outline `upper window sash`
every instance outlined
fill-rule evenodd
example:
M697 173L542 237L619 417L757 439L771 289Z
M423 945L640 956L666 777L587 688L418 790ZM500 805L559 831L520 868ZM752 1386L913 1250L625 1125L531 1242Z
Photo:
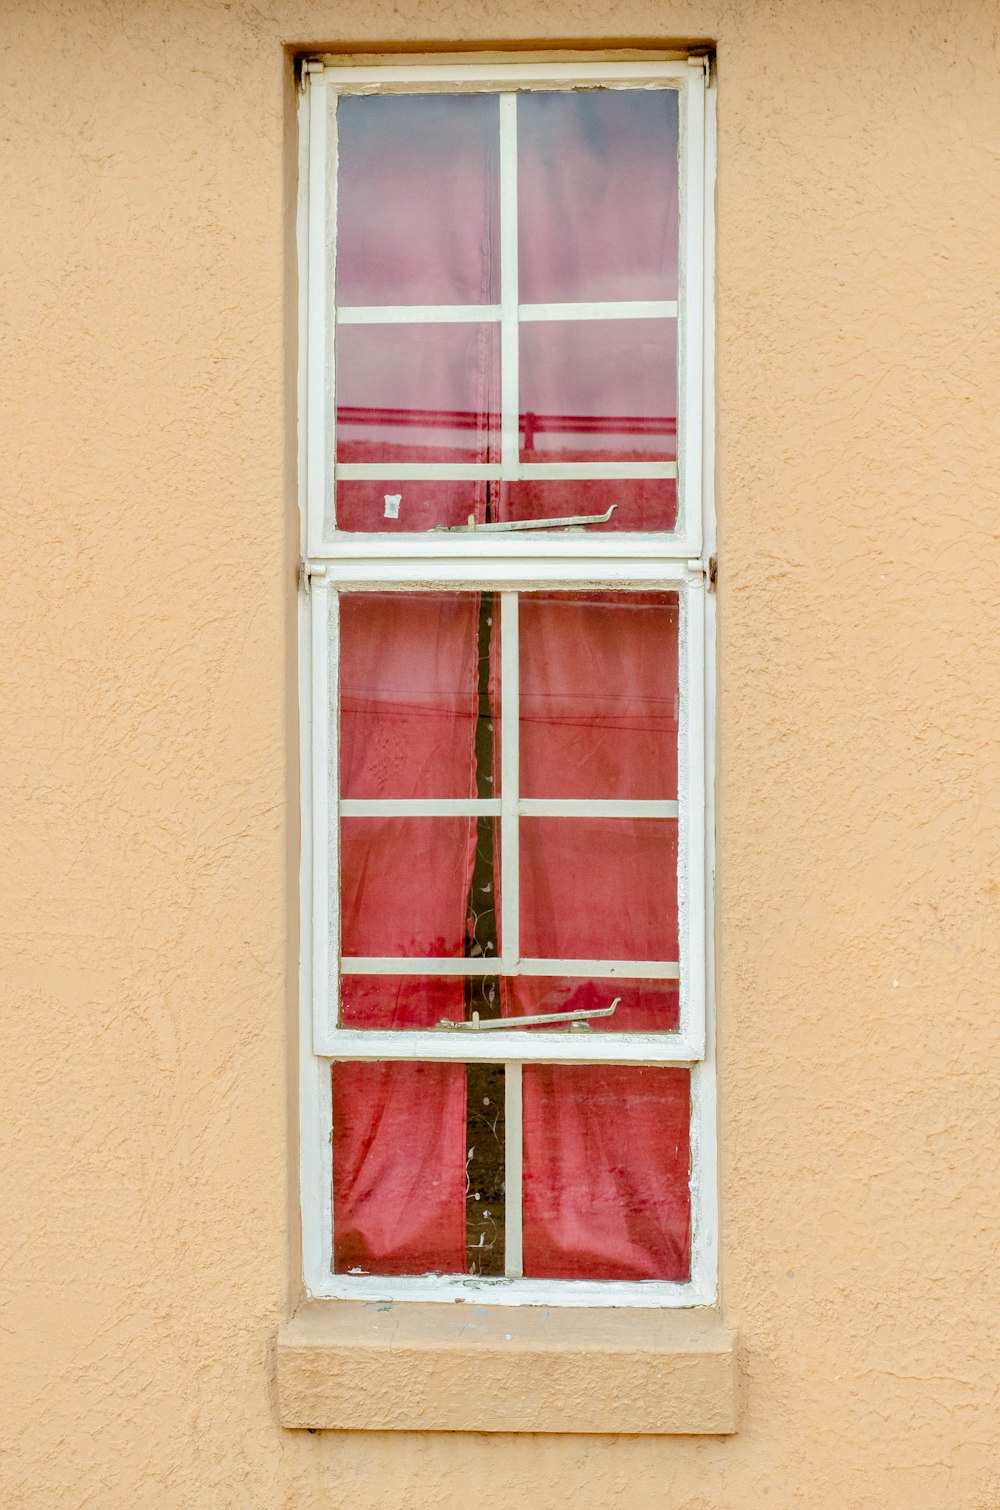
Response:
M328 581L349 584L395 580L423 572L439 581L465 581L500 565L511 585L586 578L596 556L634 580L658 580L664 563L701 558L704 538L704 451L705 75L702 58L685 61L617 63L469 65L399 64L359 68L307 65L308 106L304 116L307 189L305 207L306 317L302 332L306 346L304 411L306 523L305 554L310 562L327 563ZM573 89L579 87L675 89L679 100L680 222L678 324L678 520L674 531L567 533L560 528L519 531L441 531L383 534L337 530L332 527L335 428L334 353L338 316L334 306L336 199L336 101L349 94L486 91L501 95L501 260L510 266L516 250L516 144L509 129L518 91ZM518 306L516 280L502 279L497 306L341 311L340 329L393 320L438 325L481 319L497 324L502 358L503 437L498 463L478 470L510 479L548 476L596 477L609 482L609 495L618 476L669 475L668 463L530 463L520 457L517 386L519 334L531 320L552 318L552 306ZM559 318L673 318L673 309L623 300L604 306L559 306ZM379 473L391 494L390 468L355 465L340 472Z

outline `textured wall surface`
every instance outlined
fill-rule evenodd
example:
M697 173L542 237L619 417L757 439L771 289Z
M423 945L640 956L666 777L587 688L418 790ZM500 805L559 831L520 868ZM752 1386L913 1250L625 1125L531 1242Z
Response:
M719 52L720 1040L724 1320L744 1337L750 1388L741 1432L728 1440L284 1433L275 1423L271 1348L295 1297L291 1056L295 943L294 519L293 106L286 46L600 40L610 23L598 0L311 0L7 0L0 10L0 286L3 300L0 905L4 1048L1 1058L0 1501L7 1510L286 1510L517 1506L998 1510L1000 1012L1000 756L997 274L1000 104L993 0L619 0L612 14L618 39L716 40Z

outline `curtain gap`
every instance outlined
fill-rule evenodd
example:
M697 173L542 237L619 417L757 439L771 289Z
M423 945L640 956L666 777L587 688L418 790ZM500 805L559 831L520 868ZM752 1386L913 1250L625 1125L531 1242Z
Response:
M505 1097L503 1065L475 1063L466 1065L466 1265L468 1273L502 1277L505 1271L504 1191L505 1185ZM481 814L477 820L476 849L469 896L466 957L498 957L499 949L496 909L496 878L499 869L494 863L495 818ZM481 593L478 626L478 688L475 744L476 766L476 795L480 798L493 798L497 764L493 756L500 743L494 732L494 714L490 704L491 644L499 605L492 593ZM470 1020L474 1010L482 1018L500 1016L499 978L495 976L469 976L465 982L465 1019Z

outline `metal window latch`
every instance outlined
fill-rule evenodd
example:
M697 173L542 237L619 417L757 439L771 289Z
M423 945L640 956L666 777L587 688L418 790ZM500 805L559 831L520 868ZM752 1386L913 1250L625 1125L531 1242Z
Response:
M542 529L564 529L605 523L609 522L618 505L613 503L603 514L584 516L569 516L562 518L549 518L499 522L477 523L473 515L469 516L466 524L445 526L441 525L435 527L431 532L500 532Z
M608 1008L505 1018L482 1018L475 1010L470 1021L456 1021L444 1018L434 1025L435 1029L458 1031L488 1031L509 1030L543 1024L565 1024L573 1031L587 1030L591 1019L611 1017L622 999L618 996Z

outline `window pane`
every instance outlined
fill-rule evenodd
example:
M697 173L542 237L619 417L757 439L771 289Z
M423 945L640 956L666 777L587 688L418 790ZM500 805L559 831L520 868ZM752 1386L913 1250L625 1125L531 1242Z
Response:
M462 1272L466 1261L466 1081L464 1065L397 1063L339 1063L332 1066L333 1136L334 1269L340 1273L416 1274L428 1272Z
M520 822L520 941L523 958L677 961L678 955L677 880L677 823L667 819L522 818Z
M678 203L677 94L671 90L584 90L568 92L530 92L518 96L519 277L521 302L676 299L677 293Z
M443 1020L460 1021L464 1019L469 982L460 978L343 974L340 983L340 1021L343 1028L382 1030L432 1028Z
M492 324L401 324L339 326L337 334L336 390L337 402L337 455L339 463L486 463L497 457L498 393L498 327ZM412 498L422 496L419 485L401 489Z
M522 462L608 462L676 460L677 398L676 320L668 319L531 321L520 325L520 454Z
M690 1208L689 1175L690 1073L685 1069L608 1066L525 1066L523 1072L523 1252L525 1276L563 1279L686 1280L690 1271Z
M677 799L678 649L679 600L676 593L620 594L578 594L522 595L520 606L520 755L521 795L532 798L670 800Z
M632 478L612 480L576 479L530 479L499 483L499 507L496 517L503 521L564 518L568 516L593 516L606 513L612 503L616 509L608 522L587 526L587 534L626 531L662 531L675 529L677 514L677 484L674 478Z
M337 110L338 160L337 300L343 305L496 303L498 296L498 188L499 110L497 98L482 93L341 98Z
M613 1016L590 1019L589 1030L601 1032L673 1032L679 1026L679 984L675 981L547 977L516 976L503 981L503 1016L512 1017L599 1010L609 1008L616 998L620 1000ZM535 1031L552 1031L552 1025L540 1025Z
M336 487L336 528L348 532L421 532L444 526L466 525L470 517L479 522L487 521L489 492L500 485L483 481L452 481L361 480L337 478Z
M469 890L475 856L476 822L474 817L342 818L341 822L342 952L345 956L410 957L463 957L465 950Z
M341 600L340 745L341 795L351 799L462 798L493 795L494 783L499 793L499 763L492 751L499 748L499 667L491 667L491 637L495 607L490 594L428 593L345 594Z

